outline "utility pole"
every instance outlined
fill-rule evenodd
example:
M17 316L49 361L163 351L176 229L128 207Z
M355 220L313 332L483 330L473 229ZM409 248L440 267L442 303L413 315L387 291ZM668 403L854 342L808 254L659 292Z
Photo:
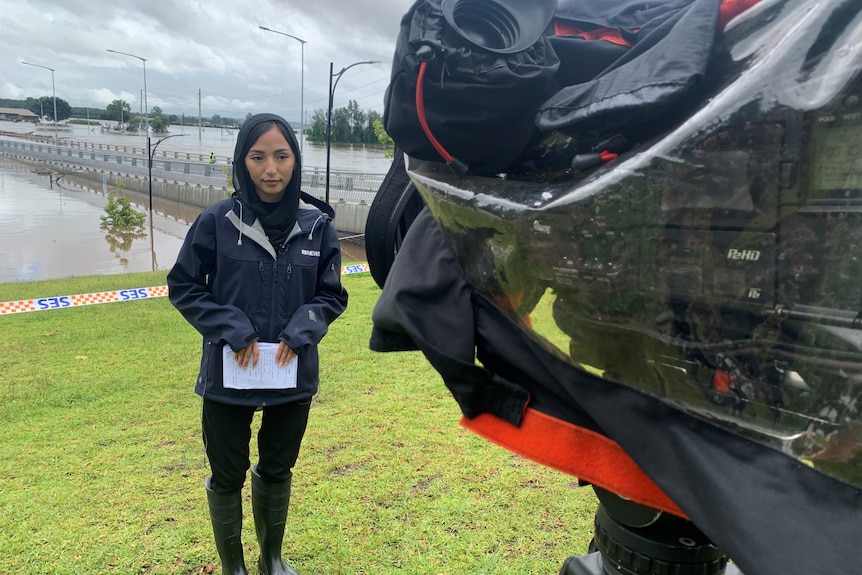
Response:
M108 52L129 56L141 60L143 65L143 86L144 84L142 103L144 109L146 110L148 106L147 97L146 65L146 59L136 55L111 49L107 49ZM145 135L149 137L149 126L147 118L147 115L144 115L145 125Z
M56 94L54 80L54 69L49 67L37 64L33 64L28 62L22 61L21 64L38 67L51 71L53 100L54 115L54 145L57 146L59 141L57 133L57 124L58 120L57 115ZM40 100L40 110L42 110L41 98ZM44 117L44 112L42 112L42 116Z

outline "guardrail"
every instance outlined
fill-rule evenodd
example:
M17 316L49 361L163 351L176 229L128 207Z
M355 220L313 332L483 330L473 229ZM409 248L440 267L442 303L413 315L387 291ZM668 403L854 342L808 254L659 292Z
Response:
M149 173L145 149L129 148L129 152L118 153L119 147L112 153L107 149L98 149L94 146L83 148L76 146L56 146L46 143L22 141L0 138L0 153L7 156L56 164L80 166L84 168L112 173L116 172L132 176L147 177ZM226 189L228 180L232 173L232 166L210 164L205 161L187 161L171 158L161 154L153 159L152 178L157 179ZM362 204L371 204L386 174L330 170L330 202L354 202ZM302 173L303 190L321 199L325 198L325 170L320 168L303 168ZM192 157L198 155L169 151L168 155Z

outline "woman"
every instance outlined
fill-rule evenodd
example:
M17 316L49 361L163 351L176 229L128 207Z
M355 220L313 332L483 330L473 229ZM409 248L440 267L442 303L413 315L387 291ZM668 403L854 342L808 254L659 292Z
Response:
M256 410L263 411L258 440L259 461L251 470L253 516L261 552L258 564L261 573L272 575L295 574L294 570L280 558L289 501L292 472L306 427L311 401L319 385L318 345L333 321L344 311L349 297L340 282L341 258L337 234L331 223L333 208L301 192L301 153L291 126L277 115L259 114L247 119L238 135L234 156L234 195L205 209L192 225L168 278L170 301L203 336L201 367L194 390L202 397L202 437L212 473L205 484L215 541L225 575L247 574L241 540L242 513L241 492L250 464L251 423ZM263 374L264 380L245 381L245 375Z

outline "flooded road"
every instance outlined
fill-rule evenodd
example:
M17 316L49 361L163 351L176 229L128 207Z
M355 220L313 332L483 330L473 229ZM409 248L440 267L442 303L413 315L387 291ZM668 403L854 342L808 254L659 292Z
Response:
M159 144L156 152L175 152L196 154L207 156L212 152L216 156L217 164L224 165L233 154L237 133L237 129L203 128L199 131L197 127L172 125L168 128L172 137ZM393 160L386 158L381 146L334 144L330 151L330 164L333 171L343 170L386 174ZM111 130L103 131L100 127L92 126L88 130L86 125L61 125L58 134L60 141L72 141L91 144L103 144L113 146L124 146L146 150L146 137L142 134L132 134L118 133ZM322 169L326 166L326 146L321 142L302 142L302 164L305 169L316 167ZM0 120L0 131L23 134L30 133L53 139L53 129L48 126L41 126L26 122L12 122ZM163 138L165 133L150 137L153 145ZM105 127L116 123L103 121Z

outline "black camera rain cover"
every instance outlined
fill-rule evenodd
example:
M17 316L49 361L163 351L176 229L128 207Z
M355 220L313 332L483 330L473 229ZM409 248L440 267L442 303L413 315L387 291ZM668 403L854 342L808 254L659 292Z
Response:
M649 3L614 0L597 4L578 0L561 0L556 16L559 20L579 24L585 28L598 27L619 31L621 37L632 46L592 78L579 77L577 82L567 80L568 70L577 70L587 44L598 44L563 36L551 37L551 42L561 57L560 78L565 85L544 102L537 111L536 124L542 133L557 131L575 135L597 132L605 135L619 133L632 137L653 119L668 115L669 108L690 94L705 74L711 53L721 0L661 0Z
M527 148L535 134L535 114L538 106L556 90L555 75L559 62L545 35L540 33L529 47L513 54L481 48L449 24L441 8L442 0L418 0L402 19L393 62L391 81L385 94L384 127L399 147L411 157L440 162L441 156L431 143L419 121L420 111L426 115L432 134L451 155L467 165L472 173L500 173ZM424 86L424 110L417 110L416 96L421 57L416 53L424 51L428 58ZM519 3L503 2L514 13ZM536 10L534 4L522 4ZM518 34L507 34L515 40ZM506 29L498 31L506 36Z
M470 425L491 416L518 434L536 413L616 443L746 575L859 572L858 545L862 535L862 199L862 4L852 0L764 0L731 22L713 47L699 99L684 98L686 114L606 165L568 178L454 177L444 165L411 159L407 171L428 206L408 231L374 312L373 350L420 348L444 379ZM523 453L556 468L551 447L561 438L545 434ZM600 461L585 457L578 472L604 488Z

